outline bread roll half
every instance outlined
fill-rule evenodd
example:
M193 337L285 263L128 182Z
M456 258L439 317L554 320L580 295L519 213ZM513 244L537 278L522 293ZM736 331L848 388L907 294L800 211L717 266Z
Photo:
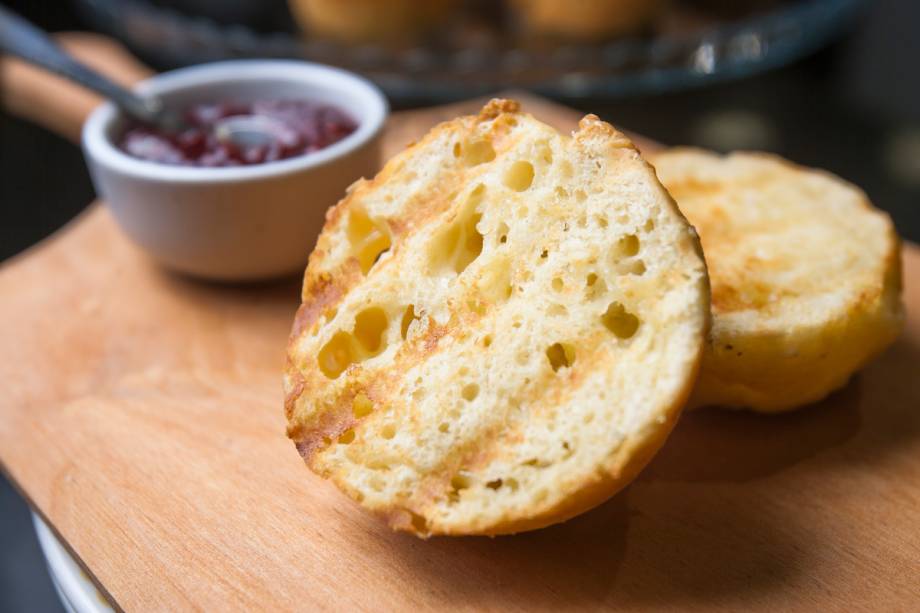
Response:
M505 100L493 100L477 115L442 123L416 144L394 157L372 181L359 181L330 213L304 277L303 303L294 322L285 381L288 433L311 468L369 509L384 516L393 527L419 534L500 534L536 528L566 519L602 502L628 483L665 441L694 383L709 318L708 281L697 237L629 139L592 115L584 118L572 137L563 136Z
M790 410L819 400L845 384L852 374L896 339L902 327L900 242L888 215L874 208L861 190L829 173L797 166L770 154L736 153L725 156L694 149L674 149L651 156L660 178L700 234L712 282L713 333L692 402L693 406L716 405L770 412Z

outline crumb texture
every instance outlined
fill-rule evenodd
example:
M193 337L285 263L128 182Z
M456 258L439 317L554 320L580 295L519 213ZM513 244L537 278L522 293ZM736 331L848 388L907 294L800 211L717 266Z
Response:
M346 198L331 210L305 275L303 301L291 338L285 380L288 432L309 465L366 507L385 516L393 527L421 534L494 534L534 528L567 518L606 499L624 485L663 442L693 385L709 315L708 283L696 235L627 137L590 115L570 138L519 111L515 102L495 100L477 116L459 118L436 127L425 138L391 160L374 180L355 183Z

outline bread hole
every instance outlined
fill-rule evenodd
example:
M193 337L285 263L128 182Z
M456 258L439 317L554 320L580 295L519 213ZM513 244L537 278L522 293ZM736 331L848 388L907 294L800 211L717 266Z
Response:
M464 366L461 366L459 370L457 371L459 376L463 376L468 375L469 371L468 367Z
M439 432L444 433L448 433L449 431L449 425L447 422L443 422L439 424L438 428Z
M476 399L479 394L480 389L478 384L474 383L465 385L462 389L461 395L464 400L468 402L471 402Z
M567 199L569 195L567 190L564 187L558 186L554 189L554 194L558 199L563 200Z
M322 439L324 447L328 447L332 444L332 439L327 436L323 436Z
M646 267L644 263L640 258L636 260L630 260L622 263L618 266L618 270L623 274L643 275L646 271Z
M379 307L371 307L359 312L355 319L354 335L360 344L366 351L372 355L380 353L385 347L385 343L384 334L388 325L386 313Z
M326 310L324 314L325 322L328 323L332 321L335 317L338 311L336 307L331 307Z
M453 149L453 155L455 158L459 158L461 154L461 146L459 142L454 144Z
M475 213L468 218L464 229L464 240L460 243L461 245L454 263L454 269L458 274L463 272L467 267L471 263L480 255L483 245L483 236L477 231L477 225L481 218L481 214Z
M653 219L650 218L645 221L643 228L646 232L651 232L655 227L655 223Z
M575 349L571 344L565 343L555 343L545 350L547 357L554 372L556 372L561 368L566 368L571 367L575 360Z
M493 339L491 335L486 335L482 340L482 346L486 348L490 347L493 341Z
M587 195L585 191L581 189L577 189L574 193L577 203L583 203L587 200Z
M353 400L353 413L356 418L360 419L370 414L373 410L373 404L365 394L359 392Z
M426 534L428 530L428 526L427 521L424 517L416 513L409 511L411 518L411 524L415 532L421 534Z
M372 220L365 211L359 208L354 208L349 215L346 232L351 248L351 255L357 259L363 273L367 274L381 255L391 247L391 239L385 223Z
M547 310L548 315L556 317L561 317L569 314L565 306L560 304L551 304Z
M543 146L540 150L540 158L544 163L548 165L552 164L553 160L553 154L552 149L548 146Z
M483 245L483 237L477 227L482 215L475 210L481 202L485 191L485 185L479 184L470 193L458 214L445 231L436 237L432 244L430 254L436 268L450 267L458 274L462 273L472 261L480 255Z
M462 473L458 473L451 478L450 484L453 489L457 491L467 489L471 486L471 479L466 475Z
M515 321L511 324L513 328L518 329L522 327L522 322L520 321Z
M419 316L415 312L414 305L410 304L405 309L401 322L401 336L404 341L407 338L410 326L413 322L418 320Z
M551 282L551 286L554 291L559 292L563 291L564 287L564 282L562 278L558 277L554 277Z
M562 446L564 451L563 455L563 459L567 459L572 456L574 452L570 445L568 441L563 441Z
M355 432L353 428L349 428L342 433L338 438L338 443L347 445L353 442L355 438Z
M534 178L534 170L533 165L529 162L520 160L513 163L506 171L503 178L503 183L509 188L518 192L524 191L530 187Z
M540 255L541 260L542 259L547 259L548 257L548 251L547 249L543 249Z
M470 478L466 475L462 473L457 473L450 479L450 486L451 490L448 494L448 498L451 502L455 502L459 501L461 491L469 488L472 484Z
M517 364L522 366L528 364L530 360L530 354L525 351L521 351L516 354L515 360Z
M523 462L523 465L538 468L544 468L549 467L552 463L546 460L535 458L533 458Z
M607 228L609 224L609 222L606 216L602 215L598 215L596 218L597 225L601 228Z
M463 150L463 154L464 162L469 166L476 166L494 160L496 156L495 150L490 142L486 140L480 140L467 143Z
M589 424L593 421L595 416L594 413L587 413L583 418L583 423L585 424Z
M499 237L499 243L503 244L507 243L508 238L509 226L505 222L501 222L497 228L497 233Z
M595 275L593 279L590 279L591 275L586 280L587 297L592 300L602 296L607 292L607 286L604 279L600 278ZM588 280L592 281L590 284Z
M572 164L567 160L562 160L560 163L560 171L564 179L569 179L573 177L574 172Z
M497 491L501 488L503 484L503 479L497 479L486 482L486 487L493 490Z
M587 218L587 216L583 214L580 214L576 221L577 226L582 229L586 228L588 223Z
M622 236L616 243L615 250L616 255L623 257L630 257L638 254L640 246L640 242L637 236L633 234Z
M586 278L586 287L590 287L594 286L598 279L598 278L597 274L593 273L589 273Z
M396 431L395 425L391 424L386 424L381 428L380 433L381 437L387 440L391 440L395 437Z
M519 489L519 484L517 480L513 478L509 478L505 480L505 485L510 489L513 491L517 491L518 487Z
M334 379L338 377L349 365L356 361L356 354L354 349L352 336L346 332L340 331L335 334L320 350L317 356L317 360L320 368L323 373L327 378Z
M602 316L602 322L606 328L619 338L624 339L631 338L636 332L640 323L638 317L627 311L621 303L617 302L612 302Z

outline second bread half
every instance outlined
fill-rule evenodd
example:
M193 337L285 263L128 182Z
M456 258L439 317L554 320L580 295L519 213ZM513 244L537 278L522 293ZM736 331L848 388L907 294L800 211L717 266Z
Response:
M716 405L768 412L790 410L818 400L845 384L853 373L892 342L902 329L900 242L888 215L874 208L861 190L829 173L797 166L770 154L736 153L724 156L696 149L676 148L651 156L660 178L700 234L710 272L713 315L712 337L692 402L693 406Z

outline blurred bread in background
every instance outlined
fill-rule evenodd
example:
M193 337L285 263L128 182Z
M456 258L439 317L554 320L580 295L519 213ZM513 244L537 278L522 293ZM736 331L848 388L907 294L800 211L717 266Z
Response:
M897 338L902 326L900 242L888 215L872 206L863 191L828 172L797 166L776 156L753 153L734 153L724 156L700 150L676 148L649 157L659 177L699 233L710 274L713 318L711 340L691 403L695 406L715 405L769 412L789 410L817 401L846 384L850 377Z
M508 0L509 8L515 13L526 31L535 34L578 40L596 40L629 34L639 30L648 25L659 13L663 7L661 0Z
M400 44L413 43L442 29L447 30L472 23L488 27L497 36L514 36L514 31L526 37L542 37L581 42L593 42L638 32L649 26L667 8L664 0L506 0L496 3L455 0L289 0L291 11L303 30L310 35L352 44L369 43Z
M461 2L460 0L290 0L291 12L305 31L317 36L349 43L376 42L402 42L415 40L444 22Z

